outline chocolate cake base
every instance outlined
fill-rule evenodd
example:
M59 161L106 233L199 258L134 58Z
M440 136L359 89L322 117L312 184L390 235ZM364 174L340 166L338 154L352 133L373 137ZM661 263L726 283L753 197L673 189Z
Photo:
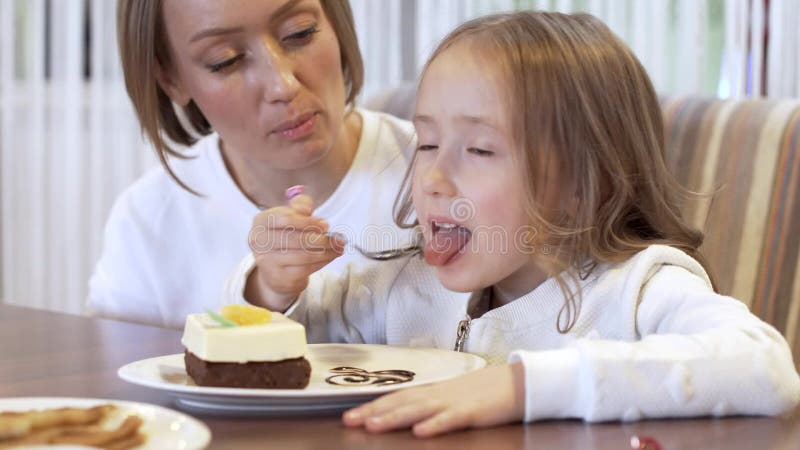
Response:
M307 386L310 379L311 367L309 362L304 357L271 362L253 362L243 363L209 362L199 358L187 350L184 355L185 366L188 374L197 385L213 387L262 388L277 389L301 389Z

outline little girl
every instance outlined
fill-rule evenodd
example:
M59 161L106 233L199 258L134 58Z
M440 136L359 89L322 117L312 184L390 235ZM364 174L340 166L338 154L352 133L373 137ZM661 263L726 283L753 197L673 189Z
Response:
M646 73L631 51L604 25L589 15L523 12L479 18L457 28L435 50L421 78L414 120L419 146L396 206L398 224L416 216L425 258L409 257L335 275L319 272L308 278L308 268L291 264L293 253L322 249L309 247L327 228L323 220L312 216L311 198L300 194L285 207L266 211L256 219L253 230L283 235L281 246L257 247L226 288L226 302L247 301L286 313L305 324L310 342L335 341L452 348L482 355L495 365L447 382L399 391L344 413L344 423L377 431L412 426L416 435L427 436L465 427L554 418L581 418L588 421L629 420L662 417L741 414L778 414L794 408L800 398L800 384L787 343L775 329L754 317L740 301L716 293L698 250L703 236L681 220L676 200L678 189L664 164L662 119L656 95Z

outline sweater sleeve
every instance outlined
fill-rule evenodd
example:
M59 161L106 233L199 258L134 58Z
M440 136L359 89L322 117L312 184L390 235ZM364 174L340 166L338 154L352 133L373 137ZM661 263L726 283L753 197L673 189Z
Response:
M153 272L157 266L154 262L151 250L167 244L159 241L160 237L153 232L148 220L136 206L130 190L123 193L114 205L105 226L103 249L89 282L89 290L87 305L90 312L97 316L165 326L164 317L161 310L162 305L156 281L158 277Z
M776 415L792 410L800 400L800 379L794 367L789 346L779 332L750 313L744 304L735 299L714 293L702 278L681 267L666 265L657 271L642 288L636 318L639 340L631 342L599 339L579 339L567 348L544 351L516 351L509 356L510 362L521 362L525 368L526 421L548 418L581 418L588 421L624 420L633 421L647 418L745 414Z
M358 343L386 343L386 318L387 306L393 285L409 259L405 258L399 260L380 262L372 262L359 265L349 264L340 272L327 271L323 269L311 275L308 286L284 314L306 326L308 343L335 342ZM247 303L243 296L246 280L255 265L254 256L250 254L242 260L226 283L223 292L222 304Z

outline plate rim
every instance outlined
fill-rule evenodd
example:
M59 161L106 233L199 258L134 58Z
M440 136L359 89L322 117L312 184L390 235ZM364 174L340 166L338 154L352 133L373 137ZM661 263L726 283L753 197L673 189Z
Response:
M308 399L314 397L343 399L355 396L381 395L408 387L413 387L433 383L439 380L383 386L359 386L341 390L331 390L323 394L307 395L308 391L296 389L269 389L247 388L215 387L191 386L154 381L133 377L129 372L133 371L134 367L147 363L151 363L169 358L182 358L184 353L173 353L134 361L124 365L117 370L118 377L129 383L164 391L178 398L183 394L208 396L210 398L233 398L274 399ZM488 363L486 359L475 354L436 348L398 346L379 344L320 343L307 345L316 348L332 346L353 346L375 348L387 348L405 350L433 352L440 352L448 354L458 354L471 361L474 366L473 371L486 367Z
M151 408L160 413L173 416L174 419L179 419L192 424L199 429L199 433L192 433L192 435L198 439L197 443L191 448L204 449L208 448L212 439L212 434L210 428L202 421L188 414L163 406L151 403L118 399L87 397L32 396L13 396L0 398L0 411L3 411L3 403L20 402L49 402L60 404L75 405L75 407L87 407L94 404L101 404L105 403L112 404L129 409L133 409L139 407ZM67 407L65 406L42 406L38 407L34 406L33 408L48 408Z

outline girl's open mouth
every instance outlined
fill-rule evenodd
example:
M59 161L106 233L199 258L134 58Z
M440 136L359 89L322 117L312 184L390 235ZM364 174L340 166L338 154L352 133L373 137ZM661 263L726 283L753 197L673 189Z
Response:
M431 239L425 244L424 253L425 261L432 266L443 266L451 262L464 253L463 250L471 238L472 233L469 229L454 223L442 222L433 220L430 224L431 228Z

